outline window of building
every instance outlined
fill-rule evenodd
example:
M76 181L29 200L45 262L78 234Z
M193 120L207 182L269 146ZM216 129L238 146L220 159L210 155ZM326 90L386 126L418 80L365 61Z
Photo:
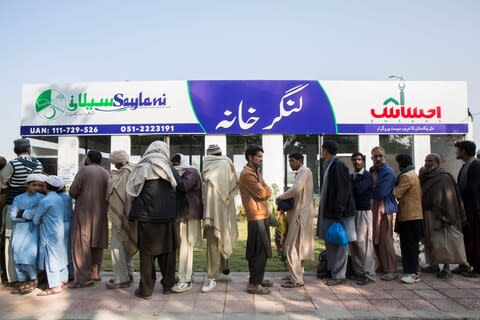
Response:
M96 150L102 153L103 157L102 158L101 166L110 171L110 165L109 161L108 156L111 150L111 136L102 136L79 136L79 147L81 151L79 154L79 163L81 167L85 163L86 155L89 150Z
M413 149L413 135L380 135L379 138L380 142L380 146L385 149L385 156L387 163L391 166L395 173L397 176L399 173L398 165L395 159L398 154L407 154L411 156L414 162Z
M190 165L191 165L199 170L201 170L203 166L203 159L205 151L205 137L202 135L175 135L170 137L170 153L172 157L175 153L180 153L188 157Z
M440 155L442 159L442 167L450 173L455 177L457 176L462 164L462 161L456 159L455 149L454 145L456 141L464 140L464 135L430 135L430 145L431 153L436 153Z
M137 163L145 152L148 146L153 142L158 140L166 142L167 138L165 135L132 135L131 138L131 158L132 162Z
M284 146L285 172L284 185L284 189L292 186L295 176L295 172L290 167L288 163L288 155L295 152L301 153L304 157L304 164L312 171L314 188L315 193L319 192L319 135L283 135Z
M39 137L34 137L30 138L32 149L32 153L42 164L44 169L44 173L51 175L57 175L57 168L58 156L57 152L58 148L58 136L41 136Z
M323 141L330 140L336 141L338 145L337 157L342 161L343 161L348 168L350 172L353 172L354 170L351 160L351 156L354 152L358 152L359 148L359 139L358 135L323 135Z
M227 155L233 162L238 176L247 162L244 154L246 146L250 144L255 144L262 145L262 140L261 135L227 135L226 139L227 145Z

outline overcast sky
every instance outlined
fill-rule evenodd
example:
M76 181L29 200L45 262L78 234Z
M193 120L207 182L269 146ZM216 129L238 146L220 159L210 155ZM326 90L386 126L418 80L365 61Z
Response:
M48 1L0 0L0 92L2 99L0 154L12 158L13 139L19 138L21 87L23 83L57 83L136 80L241 79L385 80L390 75L401 75L407 80L458 80L467 82L469 107L474 116L476 142L480 143L480 1L472 0L393 1L383 0L343 1L339 0L283 1L219 1L204 0L178 1Z

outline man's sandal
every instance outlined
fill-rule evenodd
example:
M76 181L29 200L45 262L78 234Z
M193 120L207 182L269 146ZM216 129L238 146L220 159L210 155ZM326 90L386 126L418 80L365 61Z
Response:
M48 289L44 290L38 293L37 296L45 296L59 294L63 291L61 290L55 290L51 289Z
M248 285L247 290L248 293L253 294L263 295L267 295L271 293L270 289L262 287L261 285Z
M261 284L262 287L273 287L274 285L274 283L270 280L264 280Z
M68 288L73 289L81 288L92 287L94 286L94 282L92 281L90 282L83 283L79 282L73 282L72 284L68 285Z
M290 288L303 287L304 285L304 283L295 283L291 281L288 281L284 283L281 286L284 288Z

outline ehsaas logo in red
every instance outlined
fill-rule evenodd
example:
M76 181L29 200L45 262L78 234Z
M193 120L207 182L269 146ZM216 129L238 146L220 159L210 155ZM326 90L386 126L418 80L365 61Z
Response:
M400 104L395 98L390 98L385 100L383 104L384 106L381 112L377 112L375 108L370 109L371 115L375 118L391 118L395 119L399 118L412 119L420 119L422 118L427 119L436 118L441 119L442 116L441 111L441 106L437 106L432 108L427 109L416 107L409 107Z

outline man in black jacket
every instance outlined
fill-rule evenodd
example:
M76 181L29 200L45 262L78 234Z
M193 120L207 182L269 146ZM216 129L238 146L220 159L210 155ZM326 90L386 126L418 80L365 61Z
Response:
M371 208L371 204L373 188L373 181L372 174L367 170L365 170L365 156L361 153L357 152L351 155L352 163L354 167L354 173L351 174L351 181L356 207L355 224L357 240L350 242L350 252L352 259L352 266L354 273L360 277L356 284L363 285L367 285L373 283L375 278L375 256L373 242L373 221Z
M170 166L169 147L164 141L154 141L150 145L140 161L134 168L129 177L126 188L128 194L134 198L131 211L129 215L129 220L138 221L138 247L140 254L140 280L139 287L135 291L135 296L145 299L151 299L156 280L155 261L157 261L162 275L163 294L169 294L175 282L176 251L179 246L178 226L176 222L176 189L179 177L175 169Z
M458 141L455 143L456 151L456 158L463 161L463 165L458 175L457 181L467 217L467 224L463 228L465 248L468 263L474 268L470 271L467 266L460 266L452 272L457 273L461 273L467 277L480 277L480 161L475 158L475 154L476 146L474 141Z
M349 170L341 160L336 157L338 146L335 141L325 141L322 145L322 151L321 156L325 163L324 178L322 186L320 204L317 227L317 236L322 239L326 239L326 231L331 224L335 222L340 222L345 229L348 235L349 241L356 241L355 224L355 207L354 198L350 181ZM330 286L338 285L344 283L346 274L348 255L348 245L338 245L325 241L329 271L331 271L332 279L327 280L326 284Z

